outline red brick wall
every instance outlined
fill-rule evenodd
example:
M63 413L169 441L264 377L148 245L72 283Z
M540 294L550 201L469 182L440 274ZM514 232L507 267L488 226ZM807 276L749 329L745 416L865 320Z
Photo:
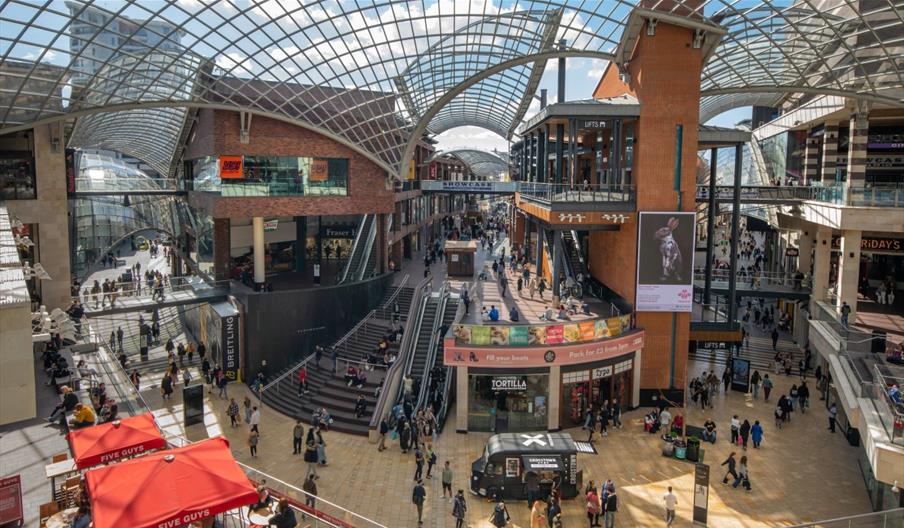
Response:
M185 160L207 156L238 155L299 156L349 158L349 196L307 197L221 197L208 193L190 193L189 201L192 206L199 208L216 218L245 218L257 216L293 216L391 213L393 206L393 194L386 186L387 172L357 152L318 133L281 121L259 116L252 117L249 144L242 144L239 137L240 123L239 113L220 110L202 110L193 138L186 152Z
M701 50L692 48L693 31L664 23L660 21L652 38L642 32L628 69L630 76L630 90L636 94L641 104L641 112L637 128L633 173L637 190L637 211L675 211L678 197L673 190L675 157L676 125L683 124L682 169L682 210L693 211L700 92ZM636 226L632 225L614 233L599 232L591 235L590 262L593 275L634 303L636 263ZM646 329L646 343L643 356L641 378L641 388L668 387L672 334L672 313L637 313L637 325ZM690 314L677 314L676 339L675 387L683 389L689 336ZM617 78L601 80L594 94L598 99L623 94L625 85L618 85ZM609 68L607 75L615 75L615 68Z

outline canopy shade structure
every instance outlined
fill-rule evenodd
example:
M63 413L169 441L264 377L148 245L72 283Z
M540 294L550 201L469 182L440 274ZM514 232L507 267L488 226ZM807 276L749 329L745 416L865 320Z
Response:
M166 442L157 427L153 414L144 414L73 431L67 435L77 468L83 469L164 448L166 447Z
M253 503L257 500L258 495L255 488L235 461L225 439L218 437L177 449L163 451L125 462L88 471L85 476L92 506L94 528L148 528L162 526L186 526L193 522Z
M507 173L509 167L507 159L508 157L507 153L502 153L494 151L488 151L472 148L457 148L454 149L437 152L430 161L438 157L446 155L456 158L466 165L476 176L483 178L492 177L496 177L503 173Z
M758 104L778 104L785 98L825 94L904 107L904 21L900 14L900 0L800 2L792 0L529 0L403 0L393 1L157 0L85 1L6 0L0 6L0 133L27 129L38 124L102 113L164 108L220 108L268 116L308 128L349 146L396 176L404 175L416 144L424 134L463 125L481 126L509 138L528 108L546 61L562 56L627 61L622 44L634 8L656 12L661 21L720 28L725 34L699 37L714 46L701 77L702 97L741 94L715 101L712 111L750 104L754 93ZM81 147L93 142L109 146L117 134L129 135L103 119L95 124L105 130L88 130L76 136ZM156 116L150 127L172 136L177 133L182 114ZM164 140L151 161L165 174L172 143ZM135 123L150 116L137 113Z

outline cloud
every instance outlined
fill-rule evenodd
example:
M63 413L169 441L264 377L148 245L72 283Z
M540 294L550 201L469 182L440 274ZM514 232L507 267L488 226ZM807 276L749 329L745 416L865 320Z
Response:
M587 70L587 77L594 80L599 80L602 76L604 72L604 68L595 67Z
M463 126L448 130L436 136L438 150L448 150L453 148L472 147L482 150L490 150L495 148L504 152L508 151L508 143L503 137L488 130L474 126Z
M241 54L236 52L230 52L217 56L215 61L216 65L221 69L233 75L250 74L253 66L250 57Z

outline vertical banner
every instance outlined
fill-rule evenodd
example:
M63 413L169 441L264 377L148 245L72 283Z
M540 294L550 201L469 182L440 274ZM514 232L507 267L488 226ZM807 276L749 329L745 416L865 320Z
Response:
M12 523L21 523L24 519L22 500L21 480L20 475L14 475L0 479L0 525L5 526Z
M673 312L691 312L693 303L693 285L694 233L695 220L693 212L640 212L638 233L636 311Z
M701 524L705 526L707 522L708 502L708 493L710 470L709 465L698 463L695 466L694 500L693 509L693 522Z
M221 322L222 339L221 343L222 347L222 362L224 373L228 380L237 382L239 374L239 345L238 341L239 337L238 331L239 316L236 314L222 317Z
M413 159L409 161L408 173L407 178L409 180L414 180L415 178L415 163Z

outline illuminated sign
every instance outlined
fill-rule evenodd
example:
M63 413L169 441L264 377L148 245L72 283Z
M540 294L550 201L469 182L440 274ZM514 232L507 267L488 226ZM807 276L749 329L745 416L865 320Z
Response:
M243 158L240 156L221 156L219 159L219 174L221 179L241 179L244 177L243 170Z

